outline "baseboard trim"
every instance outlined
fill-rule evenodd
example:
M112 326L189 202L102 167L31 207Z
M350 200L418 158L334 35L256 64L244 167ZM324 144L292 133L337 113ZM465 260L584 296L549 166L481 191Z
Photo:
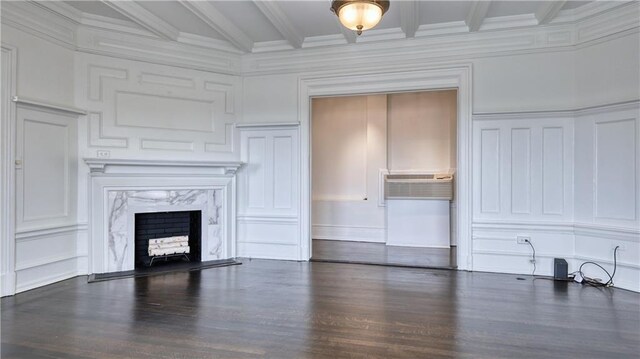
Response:
M55 283L75 277L79 276L76 270L52 275L36 280L29 281L25 283L16 285L16 294L51 284Z
M317 239L351 241L363 242L386 243L386 229L382 227L354 226L317 224L312 226L312 238Z

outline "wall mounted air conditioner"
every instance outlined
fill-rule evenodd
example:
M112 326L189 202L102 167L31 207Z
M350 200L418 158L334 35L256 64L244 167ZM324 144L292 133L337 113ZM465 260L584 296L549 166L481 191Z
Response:
M385 199L413 199L436 200L453 200L453 174L390 174L385 176Z

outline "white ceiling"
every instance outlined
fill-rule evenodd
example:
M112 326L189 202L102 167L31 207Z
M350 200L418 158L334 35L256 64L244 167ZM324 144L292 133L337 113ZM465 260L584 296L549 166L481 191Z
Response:
M185 34L226 42L244 52L255 51L276 43L281 50L283 46L306 47L315 44L326 45L358 41L354 34L340 26L334 14L329 11L331 0L297 0L263 1L259 0L211 1L199 5L204 11L195 10L189 3L198 3L198 1L101 1L66 1L65 3L84 13L128 22L133 26L148 30L168 40L178 41L179 36ZM471 30L475 30L469 19L474 13L480 24L490 18L525 16L535 19L536 13L552 14L541 22L547 22L562 11L566 12L586 4L590 1L523 1L499 1L483 2L486 8L475 6L473 1L391 0L390 8L379 25L360 40L370 39L374 34L374 41L412 37L411 32L401 30L413 27L413 31L437 25L449 24L463 26L468 25ZM375 38L375 34L395 34L382 36ZM333 42L321 42L331 38Z

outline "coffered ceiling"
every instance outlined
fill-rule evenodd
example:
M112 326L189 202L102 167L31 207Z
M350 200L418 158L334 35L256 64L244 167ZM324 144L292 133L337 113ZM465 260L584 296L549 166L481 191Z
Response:
M217 44L219 48L227 48L241 53L275 51L294 48L326 46L360 42L386 41L434 35L492 30L497 28L545 25L563 16L570 16L590 1L445 1L391 0L390 9L377 27L358 36L340 25L335 15L330 12L330 0L282 1L238 0L234 1L177 1L66 1L63 5L83 18L90 19L93 26L101 24L126 28L171 41L187 41Z

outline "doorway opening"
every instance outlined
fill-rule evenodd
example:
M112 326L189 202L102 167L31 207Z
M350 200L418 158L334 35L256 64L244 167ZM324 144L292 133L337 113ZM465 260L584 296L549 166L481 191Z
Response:
M312 261L324 261L452 269L457 268L456 210L455 183L458 165L458 94L456 89L437 90L334 97L316 97L311 99L311 223Z

